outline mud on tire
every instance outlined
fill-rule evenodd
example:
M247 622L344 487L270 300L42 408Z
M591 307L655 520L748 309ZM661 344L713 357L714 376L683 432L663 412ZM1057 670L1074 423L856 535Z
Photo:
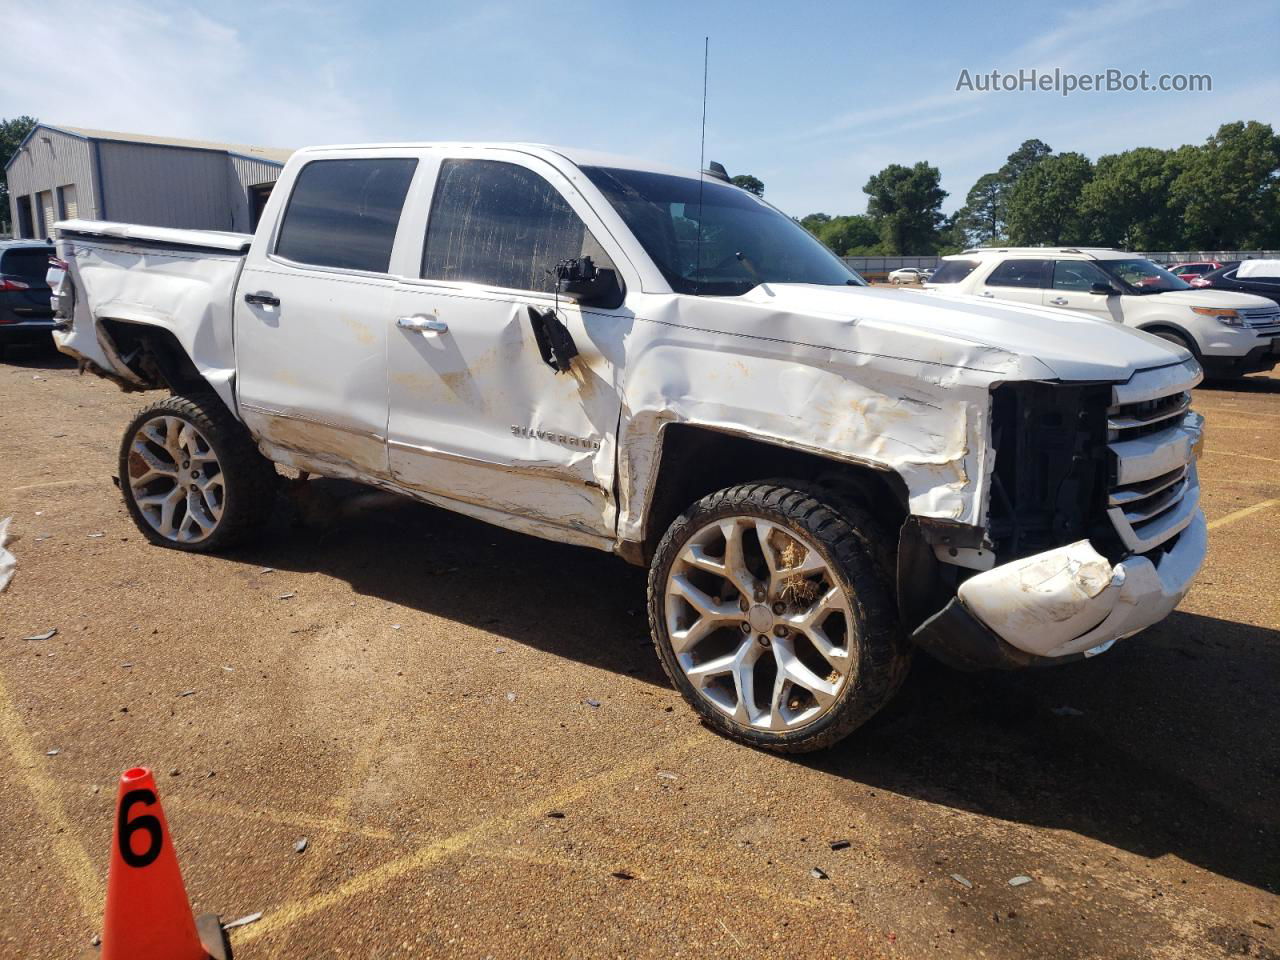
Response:
M779 479L736 486L705 496L674 521L659 544L649 570L648 603L651 630L663 667L671 681L707 724L733 740L780 752L805 752L830 746L863 724L892 698L909 669L910 649L899 624L893 595L872 537L878 526L869 515L819 485ZM732 661L736 665L725 675L714 675Z

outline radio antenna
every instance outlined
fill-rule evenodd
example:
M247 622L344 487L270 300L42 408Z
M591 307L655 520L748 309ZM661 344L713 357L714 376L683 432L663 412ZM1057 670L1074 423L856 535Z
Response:
M705 160L705 138L707 95L707 84L709 61L709 36L705 36L704 41L704 82L703 91L699 165L698 170L698 222L695 261L695 274L694 278L695 296L700 292L701 271L700 258L703 230L703 191Z

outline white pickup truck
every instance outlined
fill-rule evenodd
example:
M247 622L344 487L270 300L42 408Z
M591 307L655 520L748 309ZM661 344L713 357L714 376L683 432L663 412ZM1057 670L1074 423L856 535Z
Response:
M1118 325L1033 307L870 289L786 215L720 178L540 145L403 144L302 149L287 163L254 236L80 221L58 223L60 349L125 387L169 390L125 428L118 467L124 499L139 528L155 544L194 552L220 549L255 531L269 516L280 463L309 474L356 479L522 532L608 551L649 567L649 614L655 646L672 681L708 724L734 739L781 751L829 745L865 721L893 695L917 646L960 668L1015 667L1089 657L1168 615L1188 590L1207 549L1196 468L1202 426L1189 401L1201 371L1186 350Z

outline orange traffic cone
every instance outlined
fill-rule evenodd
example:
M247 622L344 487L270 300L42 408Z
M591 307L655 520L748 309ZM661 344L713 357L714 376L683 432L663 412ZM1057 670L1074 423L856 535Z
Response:
M120 781L107 890L100 960L231 960L225 936L216 916L206 915L194 920L179 868L178 862L151 771L143 766L125 770Z

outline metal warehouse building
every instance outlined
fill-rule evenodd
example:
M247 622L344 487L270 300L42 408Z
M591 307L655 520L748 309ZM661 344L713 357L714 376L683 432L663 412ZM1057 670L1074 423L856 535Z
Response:
M161 226L251 232L291 150L165 138L40 123L26 137L6 166L14 236L26 238L47 238L55 221L74 217Z

